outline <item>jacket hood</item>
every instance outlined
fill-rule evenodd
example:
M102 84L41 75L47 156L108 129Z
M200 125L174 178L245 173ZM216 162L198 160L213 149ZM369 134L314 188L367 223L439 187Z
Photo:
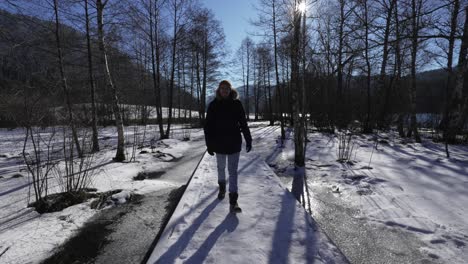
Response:
M231 88L231 90L228 98L232 99L233 100L237 100L239 99L239 95L236 89L235 88ZM219 91L219 89L217 89L216 92L216 99L219 100L223 100L223 99L220 94Z

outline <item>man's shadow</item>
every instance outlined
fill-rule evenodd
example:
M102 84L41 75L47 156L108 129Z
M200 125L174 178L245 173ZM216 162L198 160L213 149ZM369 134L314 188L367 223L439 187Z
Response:
M213 247L224 232L226 231L229 233L233 232L237 227L239 223L239 219L238 219L236 214L228 213L225 218L213 231L206 239L202 245L198 249L185 263L203 263L206 258Z

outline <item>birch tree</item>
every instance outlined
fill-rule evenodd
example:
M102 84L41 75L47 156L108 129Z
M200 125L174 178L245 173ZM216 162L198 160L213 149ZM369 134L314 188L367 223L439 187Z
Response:
M91 98L92 118L91 124L93 133L92 134L92 151L95 152L99 151L99 143L98 138L97 121L96 100L95 95L96 93L94 76L93 71L93 62L92 58L93 58L91 45L90 30L90 21L88 11L88 0L84 0L85 20L86 33L87 49L88 67L89 81Z
M303 192L305 169L305 147L304 143L305 135L302 110L303 108L302 103L303 101L301 97L302 93L302 86L300 80L300 61L301 55L300 51L301 39L301 22L303 9L300 8L300 2L295 0L291 7L293 12L292 23L293 39L291 45L291 78L292 98L294 121L294 135L295 153L294 157L295 173L293 181L292 192L298 201L299 200Z
M107 4L109 0L96 0L97 21L98 31L98 42L99 46L102 71L104 75L105 84L112 94L112 108L118 135L117 147L116 154L113 160L120 162L126 160L124 148L125 147L124 134L123 122L122 115L119 108L119 97L117 92L117 88L113 81L109 67L108 59L105 42L104 33L104 28L103 15Z

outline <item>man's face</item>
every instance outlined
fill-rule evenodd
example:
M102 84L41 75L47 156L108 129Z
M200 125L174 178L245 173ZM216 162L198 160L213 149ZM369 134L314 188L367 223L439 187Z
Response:
M221 97L226 98L228 97L230 92L230 88L226 85L222 84L224 85L221 85L219 90L220 92Z

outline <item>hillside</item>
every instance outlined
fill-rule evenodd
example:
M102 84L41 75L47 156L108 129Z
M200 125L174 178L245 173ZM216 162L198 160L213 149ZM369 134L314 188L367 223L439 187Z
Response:
M53 107L63 105L62 89L59 80L59 72L53 23L28 16L10 13L0 9L0 106L0 123L10 123L14 120L21 119L20 113L26 98L37 101L41 108ZM155 98L151 72L142 68L133 58L131 54L127 54L114 47L111 42L109 50L109 59L112 76L122 98L121 103L139 105L155 105ZM86 38L85 33L66 25L61 25L61 38L63 46L65 73L70 90L73 104L90 103ZM94 70L97 87L97 98L99 104L109 102L109 93L105 89L100 72L98 44L92 42ZM180 105L195 105L195 101L189 93L182 91L179 96L179 89L176 85L174 93L174 107L178 106L180 96ZM166 80L162 79L162 106L168 106L168 85Z

